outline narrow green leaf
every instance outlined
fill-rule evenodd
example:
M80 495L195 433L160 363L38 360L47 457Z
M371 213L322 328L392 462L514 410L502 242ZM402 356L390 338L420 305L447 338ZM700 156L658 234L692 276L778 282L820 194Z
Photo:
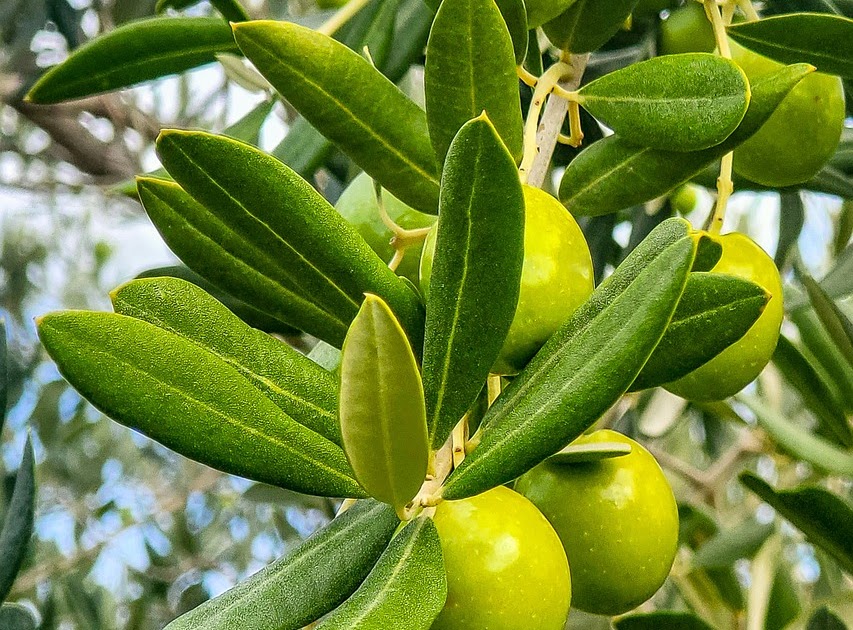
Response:
M801 486L788 490L776 490L752 473L746 472L740 475L740 480L744 485L772 507L783 517L804 533L809 541L825 551L836 560L843 569L849 573L853 573L853 508L843 499L821 488L814 486Z
M544 24L543 29L549 40L560 49L575 53L584 53L596 51L615 35L630 16L639 0L576 0L568 9L554 19Z
M834 474L853 476L853 451L840 449L790 420L754 396L739 394L738 399L743 402L755 413L758 423L783 450L821 470Z
M433 13L423 0L401 0L400 7L397 12L395 31L392 46L385 64L381 68L384 74L394 83L399 82L413 65L422 57L426 44L433 17Z
M528 26L531 30L537 28L559 16L573 4L576 0L525 0Z
M358 53L362 53L363 49L366 47L375 66L382 70L387 60L392 44L394 33L395 20L400 0L372 0L335 34L336 39Z
M853 413L853 370L831 338L812 309L801 308L790 313L790 318L797 327L802 341L802 350L822 376L824 381L834 394L833 399L837 401L841 409L847 414Z
M757 320L770 298L766 291L757 284L734 277L704 272L690 274L684 293L663 338L650 357L631 389L638 390L657 386L677 380L710 360L744 336Z
M853 79L853 18L823 13L795 13L787 15L772 16L760 20L731 25L727 29L730 37L747 48L783 63L808 63L813 65L821 72Z
M665 151L635 145L616 135L610 136L593 144L578 155L569 165L560 184L560 200L576 215L598 216L634 206L656 198L685 183L759 130L794 86L813 70L811 66L801 65L789 66L753 85L749 107L738 129L723 144L701 151L688 153Z
M15 604L7 604L0 607L0 627L3 630L36 630L37 627L36 622L29 610L23 606Z
M24 449L23 458L16 477L14 487L0 532L0 583L0 602L4 601L10 590L25 558L30 539L32 535L35 505L35 465L31 439L28 437Z
M241 49L263 75L308 121L349 156L358 165L402 201L421 211L435 214L437 206L439 185L434 154L429 140L425 113L367 61L358 54L330 38L304 27L287 22L255 21L234 25L234 34Z
M364 500L357 503L284 557L276 561L220 596L206 602L169 624L165 630L297 630L314 621L335 608L354 592L369 573L385 549L399 522L391 508L371 500Z
M518 299L524 254L524 197L515 164L486 116L465 123L455 139L448 154L443 176L437 237L427 308L423 371L430 441L433 448L440 448L456 424L475 400L499 354L514 317Z
M522 65L527 54L529 36L529 31L532 27L528 23L528 14L524 0L495 0L498 7L510 34L513 47L516 65Z
M335 443L341 443L337 411L338 388L335 377L312 361L286 344L245 324L213 297L191 283L171 278L157 278L146 280L135 280L120 287L110 295L117 313L146 321L195 343L233 367L293 419Z
M513 44L505 22L494 0L443 0L438 10L431 30L426 52L425 77L425 95L430 137L440 166L443 164L452 141L462 126L485 111L516 162L520 161L523 148L523 125Z
M658 611L651 613L639 613L619 618L613 622L616 630L714 630L713 627L692 613L672 611Z
M585 444L569 445L546 460L551 464L570 465L581 463L597 462L603 459L617 458L630 454L631 450L631 445L626 443L610 442L598 442Z
M751 558L758 550L775 529L773 523L761 523L752 518L748 518L737 526L719 532L700 547L693 557L692 566L696 568L711 569L721 569L732 565L741 558Z
M843 410L838 403L835 395L818 371L804 354L783 334L779 339L773 358L773 362L788 382L797 390L806 407L817 419L825 431L835 438L839 445L853 449L853 432Z
M718 145L734 132L743 119L750 101L750 87L744 71L731 60L706 52L656 57L610 73L588 84L579 91L578 100L584 108L629 142L658 149L676 151L697 151Z
M428 630L446 602L447 584L440 540L432 519L422 516L407 524L392 541L371 572L353 596L318 625L316 630L386 630L398 627L405 621L405 629L410 630Z
M228 24L217 18L158 17L129 23L98 37L74 51L68 59L46 72L29 91L27 99L35 103L53 103L92 95L134 85L142 82L177 73L214 61L217 53L239 53Z
M847 625L825 606L818 609L810 618L805 630L847 630Z
M485 416L479 431L479 444L448 479L442 495L447 499L457 499L475 495L519 476L578 437L628 389L662 337L684 289L695 255L697 238L686 221L672 218L657 227L551 338L529 364L500 395Z
M0 317L0 437L2 437L2 432L5 421L8 404L9 376L9 366L7 346L5 318Z
M293 420L231 365L192 341L147 322L118 314L74 311L49 314L38 322L41 341L65 378L96 407L115 420L146 435L181 454L228 473L310 494L329 496L363 496L341 448Z
M358 480L370 495L391 505L399 511L416 495L426 476L429 451L423 389L417 363L405 334L388 305L376 296L368 294L346 337L342 353L339 413L344 448Z
M780 192L779 240L774 258L774 262L779 270L784 268L791 252L796 246L805 222L805 208L800 191L788 191Z
M821 322L838 348L853 368L853 324L815 280L806 273L800 274L801 280L806 289L813 307Z
M285 300L277 300L270 313L278 317L281 312L285 321L334 345L342 343L346 328L358 310L364 292L378 294L389 303L401 320L415 347L420 349L423 335L423 310L417 297L372 250L364 240L317 191L284 164L256 148L224 137L204 133L167 130L162 132L157 143L158 153L169 172L183 188L209 211L203 221L230 235L218 244L233 258L249 258L262 264L256 268L289 295ZM227 291L259 308L265 306L249 295L248 286L236 287L209 278ZM242 284L241 274L235 272L235 282Z

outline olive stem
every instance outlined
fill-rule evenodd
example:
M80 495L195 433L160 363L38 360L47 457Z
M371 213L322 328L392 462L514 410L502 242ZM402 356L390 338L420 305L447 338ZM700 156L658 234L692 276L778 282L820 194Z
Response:
M434 455L433 474L428 476L418 493L412 501L412 505L428 508L436 505L442 500L438 494L444 481L453 469L452 436Z
M529 87L535 88L540 78L530 72L522 66L520 65L516 67L516 71L519 79Z
M569 66L562 61L558 61L545 72L537 82L530 105L524 131L524 148L522 161L519 169L521 181L527 184L529 171L533 165L540 150L538 139L539 117L546 99L557 84L566 74L570 70ZM562 119L565 115L565 111L561 116L560 125L562 127Z
M495 400L500 395L502 388L500 375L490 374L487 381L488 406L491 407Z
M384 204L381 185L374 180L374 192L381 220L387 228L391 231L393 235L390 242L395 251L391 260L388 264L389 268L395 271L403 260L406 248L422 243L425 239L431 228L406 229L395 223L388 214Z
M760 19L760 17L757 12L752 3L751 0L738 0L738 5L744 13L748 21L756 21Z
M336 32L356 14L369 3L370 0L350 0L339 10L318 28L317 32L328 36L332 36Z
M452 451L452 463L454 469L460 465L464 459L466 454L465 446L468 436L468 414L466 413L460 421L454 428L451 435Z

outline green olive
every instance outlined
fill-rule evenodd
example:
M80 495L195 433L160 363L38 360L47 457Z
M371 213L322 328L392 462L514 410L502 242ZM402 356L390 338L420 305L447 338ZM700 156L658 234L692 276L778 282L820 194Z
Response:
M432 626L434 630L562 630L568 616L571 597L571 584L568 563L559 539L549 523L530 501L508 488L501 486L469 499L441 502L437 508L434 519L441 541L448 583L448 593L445 606Z
M722 247L722 256L711 272L731 275L754 282L765 289L771 297L760 317L744 336L708 362L680 379L666 385L666 389L689 400L700 401L721 400L738 392L755 379L771 359L778 340L783 316L783 303L781 278L773 261L751 238L739 233L731 233L721 236L710 236L718 241Z
M573 217L554 197L537 188L524 186L525 208L524 258L519 299L514 318L499 357L492 369L495 374L515 374L522 369L548 339L591 294L594 280L591 256L582 231ZM420 279L422 292L427 297L435 247L435 228L427 238L421 258Z
M573 607L592 613L608 615L621 614L643 603L658 590L668 576L676 553L678 540L678 511L673 492L660 467L648 451L636 442L614 431L602 430L580 438L574 443L614 442L629 443L633 450L625 456L586 463L564 464L542 463L521 477L516 484L516 489L532 501L551 523L562 541L572 572Z
M394 249L390 242L393 235L382 220L377 203L372 179L365 173L361 173L353 179L341 195L335 207L342 216L354 227L376 253L386 262L390 261L394 254ZM407 229L414 229L432 226L436 220L435 216L425 214L411 208L383 189L382 196L385 209L391 219L401 227ZM418 263L422 246L414 245L407 250L403 259L396 271L417 285L418 279Z
M660 25L658 46L660 54L678 54L700 52L713 52L716 46L716 42L711 24L706 15L702 5L694 0L689 0L685 6L675 9Z
M804 78L788 95L758 132L734 151L734 171L743 177L757 183L772 187L790 186L806 182L821 170L837 149L843 128L845 116L845 101L842 81L839 77L813 72ZM782 68L782 64L748 50L735 42L731 42L733 60L739 64L751 82Z

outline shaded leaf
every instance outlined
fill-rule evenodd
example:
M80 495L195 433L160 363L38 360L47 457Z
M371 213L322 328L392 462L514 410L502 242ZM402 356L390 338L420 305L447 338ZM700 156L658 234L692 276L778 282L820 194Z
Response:
M144 321L118 314L74 311L49 314L38 321L41 341L65 378L96 407L115 420L138 431L184 455L225 472L311 494L327 496L363 496L341 448L293 420L229 364L192 341Z
M415 495L426 477L429 450L423 389L417 363L405 334L388 305L378 297L368 294L350 328L342 351L339 413L344 449L358 480L370 495L391 505L400 512Z
M826 607L821 607L810 618L805 630L847 630L847 625Z
M622 617L614 621L614 627L618 630L713 630L713 627L691 613L672 611L659 611L651 613L640 613Z
M165 630L270 630L298 630L335 608L354 592L369 573L386 547L398 524L398 519L389 507L371 500L364 500L357 503L284 557L271 564L220 596L206 602L169 624Z
M696 151L720 144L738 127L746 113L750 98L750 86L742 69L730 60L706 52L656 57L608 74L588 84L578 92L578 101L582 106L626 140L642 146L675 151Z
M805 210L800 191L785 191L780 194L780 207L779 238L776 252L774 256L774 262L779 269L783 269L791 251L795 248L805 222Z
M629 17L638 3L638 0L576 0L569 8L557 17L543 25L543 29L549 40L557 47L572 53L580 53L593 52L602 46L615 35Z
M427 307L423 370L428 423L432 448L440 448L456 424L475 400L499 354L514 317L518 299L524 254L524 197L515 164L487 117L465 123L451 146L443 175L437 238Z
M437 530L432 519L422 516L407 524L392 541L371 572L359 588L343 605L328 616L317 626L317 630L349 630L355 628L363 630L384 630L400 626L404 619L406 630L428 630L446 602L447 584L441 546Z
M129 23L96 38L74 51L68 59L46 72L29 91L27 99L35 103L53 103L114 90L190 69L214 61L217 53L239 53L228 24L217 18L158 17Z
M775 529L773 523L760 523L753 518L749 518L735 527L717 532L712 538L703 544L693 556L692 566L705 569L718 569L730 566L740 559L752 557L758 550Z
M593 443L570 445L546 459L550 464L569 465L581 463L597 462L603 459L617 458L630 454L631 450L631 445L626 443L612 442L597 442Z
M853 18L821 13L795 13L788 15L771 16L760 20L731 25L726 29L731 38L749 49L783 63L808 63L813 65L821 72L853 79Z
M686 220L672 219L659 225L547 342L529 364L500 395L487 413L475 438L479 443L447 480L443 493L445 499L457 499L475 495L519 476L578 437L628 389L663 335L685 286L695 256L697 239Z
M808 540L825 551L836 560L843 569L849 573L853 573L853 508L846 501L823 489L815 486L802 486L788 490L776 490L752 473L746 472L740 475L740 480L744 485L772 507L783 517L803 532Z
M358 53L362 53L363 49L366 47L375 66L381 70L386 62L390 51L393 39L396 14L401 0L372 0L335 34L336 39Z
M512 41L516 65L521 65L525 59L528 50L529 34L528 14L524 0L495 0L505 22Z
M853 324L850 320L812 277L802 272L800 278L806 289L813 307L818 317L833 341L853 368Z
M256 21L234 25L234 34L242 50L264 76L308 121L397 198L418 210L434 214L437 207L439 183L434 155L429 141L425 113L367 61L358 54L330 38L304 27L287 22Z
M9 364L7 344L5 318L0 317L0 436L2 436L2 432L5 422L8 403L9 385Z
M28 438L24 447L23 458L16 477L14 487L0 532L0 557L3 561L0 565L0 602L4 601L10 591L24 560L33 530L35 503L35 465L31 439ZM11 619L15 613L6 613Z

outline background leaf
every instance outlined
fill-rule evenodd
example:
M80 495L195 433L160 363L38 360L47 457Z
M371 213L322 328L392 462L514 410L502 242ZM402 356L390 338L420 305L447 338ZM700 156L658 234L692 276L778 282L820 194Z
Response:
M366 630L384 630L398 627L404 623L407 630L428 630L444 605L447 593L447 584L440 540L435 525L429 517L421 516L407 524L393 540L358 590L343 605L328 616L317 626L317 630L349 630L355 628Z
M1 436L5 421L8 403L9 381L9 366L7 344L5 319L0 316L0 434Z
M0 584L0 602L5 600L23 563L33 530L35 503L35 463L31 441L29 437L24 447L23 458L16 477L13 491L0 532ZM14 617L15 613L6 613L9 619Z
M374 65L381 70L385 65L393 42L395 18L401 0L372 0L335 34L335 38L356 52L361 53L366 46Z
M614 627L618 630L714 630L710 625L691 613L672 611L657 611L659 612L634 614L620 618L614 621Z
M845 357L852 367L853 365L853 322L842 312L838 306L812 277L804 273L800 274L802 283L806 289L815 312L836 346Z
M0 605L0 627L4 630L36 630L36 622L29 610L22 606L15 604Z
M815 612L809 620L805 630L847 630L845 623L835 615L827 607L821 607Z
M438 165L442 165L453 138L464 124L485 111L516 162L520 162L522 151L522 117L512 41L504 19L493 0L443 0L438 10L431 30L426 53L425 80L425 98L430 137L437 157Z
M187 70L216 60L215 55L219 53L239 53L228 25L218 18L157 17L127 24L99 37L80 47L67 60L45 73L31 89L27 97L33 103L53 103L109 91Z
M761 523L752 518L748 518L736 526L718 532L700 547L693 557L692 566L705 569L721 569L732 565L741 558L751 558L773 532L775 528L773 523Z
M370 495L391 505L400 512L415 495L426 477L429 450L423 389L417 363L405 334L388 305L378 297L368 294L347 335L341 358L340 419L344 448L358 480Z
M358 502L288 554L220 596L208 601L169 624L165 630L270 630L298 630L335 608L357 589L382 554L399 522L391 508L375 501L366 500Z
M430 442L433 448L440 448L456 424L475 400L499 354L514 317L518 299L524 254L524 197L515 164L487 117L471 121L464 125L451 146L443 175L437 238L427 306L423 369Z
M551 21L545 23L542 27L549 40L557 47L575 54L592 52L598 49L614 36L626 21L638 3L638 0L576 0L568 9Z

